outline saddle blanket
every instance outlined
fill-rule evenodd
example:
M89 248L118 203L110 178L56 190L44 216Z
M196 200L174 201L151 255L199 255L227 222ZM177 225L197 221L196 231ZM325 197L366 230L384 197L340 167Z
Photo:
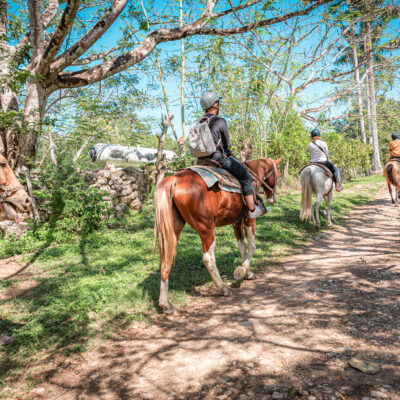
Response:
M241 186L239 182L235 177L225 170L216 167L204 166L195 166L186 168L197 173L204 181L208 189L218 183L218 187L222 190L234 193L241 193Z
M329 169L325 164L321 163L316 163L312 162L314 163L310 163L304 166L299 170L299 175L306 167L314 165L318 166L324 170L325 175L331 178L333 178L333 175Z
M386 164L392 161L395 161L400 162L400 157L396 156L393 157L384 163L384 166L386 166Z

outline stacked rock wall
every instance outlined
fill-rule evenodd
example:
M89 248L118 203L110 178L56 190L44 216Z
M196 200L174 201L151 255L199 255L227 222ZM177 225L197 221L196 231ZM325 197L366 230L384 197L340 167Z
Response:
M131 167L127 167L122 169L108 170L87 170L82 172L88 184L101 190L107 191L108 195L104 197L104 200L109 202L117 214L123 213L130 209L140 210L144 201L151 189L149 174L148 170L141 170Z

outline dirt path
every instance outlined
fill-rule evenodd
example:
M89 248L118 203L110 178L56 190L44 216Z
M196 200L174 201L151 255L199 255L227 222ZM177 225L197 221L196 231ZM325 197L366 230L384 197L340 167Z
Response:
M26 398L38 396L45 399L247 399L340 399L399 398L400 389L399 312L400 279L399 247L400 211L389 204L386 190L381 190L375 200L358 208L349 214L344 225L323 233L301 253L293 256L259 276L256 281L244 282L231 299L205 295L175 317L157 317L153 326L139 328L69 363L49 365L46 374L47 383L31 392ZM374 375L362 373L349 366L349 358L361 351L380 361L381 371Z

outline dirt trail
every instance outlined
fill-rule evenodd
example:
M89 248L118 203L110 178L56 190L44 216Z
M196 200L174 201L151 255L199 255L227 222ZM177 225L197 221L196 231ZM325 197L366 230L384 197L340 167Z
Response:
M400 398L399 305L400 286L399 237L399 209L390 206L386 190L381 190L375 200L351 212L347 217L344 225L319 234L319 239L304 248L303 252L286 259L280 264L259 275L256 281L244 282L232 298L203 297L174 317L157 317L154 325L130 331L118 341L112 341L68 364L50 365L47 371L47 383L34 392L44 399L244 399L327 399ZM349 358L360 351L367 353L381 363L381 371L375 375L366 374L349 367Z

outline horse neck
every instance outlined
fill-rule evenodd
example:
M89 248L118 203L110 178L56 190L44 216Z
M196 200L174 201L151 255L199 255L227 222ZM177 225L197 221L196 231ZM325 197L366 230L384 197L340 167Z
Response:
M273 166L271 162L270 164L270 159L255 159L257 160L252 160L248 162L245 162L245 165L261 178L263 178L271 168L272 167L273 169Z

